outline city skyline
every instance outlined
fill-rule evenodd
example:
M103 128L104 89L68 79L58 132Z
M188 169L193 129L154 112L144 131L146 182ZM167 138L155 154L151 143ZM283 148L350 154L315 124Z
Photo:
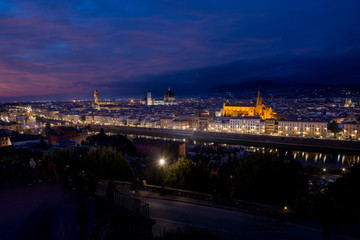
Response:
M0 4L0 89L0 100L43 99L50 96L61 99L80 98L90 98L94 88L100 90L103 97L139 96L156 89L164 93L169 86L179 97L187 92L191 94L202 88L207 89L223 84L234 84L256 80L273 80L286 83L349 84L356 84L359 78L360 60L359 42L360 36L357 26L360 16L356 13L360 3L356 1L349 1L345 4L331 3L325 1L309 2L282 1L272 2L260 1L248 3L209 1L168 2L136 1L127 2L111 1L105 3L98 1L39 1L35 3L20 0L15 2L5 1Z

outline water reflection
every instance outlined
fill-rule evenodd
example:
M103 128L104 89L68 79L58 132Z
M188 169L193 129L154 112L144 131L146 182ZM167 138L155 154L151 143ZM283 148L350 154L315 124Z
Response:
M317 152L301 151L293 150L293 151L277 148L270 148L254 146L233 145L229 144L217 144L226 148L237 148L241 147L244 151L253 152L266 152L284 154L286 158L311 163L311 162L320 164L329 165L337 165L342 168L351 166L360 162L360 154L349 154L337 153ZM185 142L189 145L214 145L214 142L197 141L181 138L182 139L172 138L160 137L140 135L128 135L129 139L140 138L157 139L169 141L178 141Z

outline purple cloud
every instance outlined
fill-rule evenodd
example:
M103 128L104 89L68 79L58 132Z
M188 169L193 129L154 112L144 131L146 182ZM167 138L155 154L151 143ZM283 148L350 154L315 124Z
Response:
M264 58L275 57L279 61L293 57L314 57L345 54L349 49L359 49L360 36L355 23L360 21L359 16L354 9L359 5L357 1L352 1L346 5L337 6L329 3L319 13L319 3L298 3L296 9L286 1L280 1L272 4L262 1L251 3L238 3L234 1L182 1L178 2L158 1L112 1L108 2L92 1L40 1L34 2L22 0L13 2L5 1L0 11L0 84L1 88L0 97L29 96L47 94L83 94L91 92L94 86L100 89L111 91L111 86L118 86L136 82L154 81L157 77L161 83L162 76L180 72L219 66L238 61L250 61L255 65L261 65ZM175 78L185 84L191 80ZM242 79L238 73L230 79ZM277 67L273 66L273 72L277 72Z

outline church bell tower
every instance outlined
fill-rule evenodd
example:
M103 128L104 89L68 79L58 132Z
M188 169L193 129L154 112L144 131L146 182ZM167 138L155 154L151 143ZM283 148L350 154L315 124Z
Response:
M262 101L260 89L258 89L258 93L256 103L257 107L258 106L262 105Z

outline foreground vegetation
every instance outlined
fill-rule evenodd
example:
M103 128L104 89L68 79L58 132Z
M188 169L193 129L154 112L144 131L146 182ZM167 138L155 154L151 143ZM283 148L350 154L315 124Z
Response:
M157 164L149 164L145 167L130 164L123 154L128 154L136 156L135 146L123 135L107 136L103 131L99 134L91 137L84 144L92 144L73 150L48 150L34 151L22 149L10 148L0 149L0 180L16 178L16 171L20 170L23 163L28 164L31 157L44 163L54 162L56 169L60 173L65 168L70 169L71 175L75 177L78 173L83 171L88 175L93 175L99 178L129 181L133 181L138 178L152 184L212 194L218 198L233 198L280 206L287 206L296 216L313 219L339 222L349 224L356 224L360 218L360 198L357 192L360 187L360 165L354 165L345 173L334 182L327 182L305 169L296 161L287 159L280 154L260 153L253 153L239 162L234 161L230 159L228 164L218 166L216 171L206 162L201 159L183 157L169 161L162 168Z

